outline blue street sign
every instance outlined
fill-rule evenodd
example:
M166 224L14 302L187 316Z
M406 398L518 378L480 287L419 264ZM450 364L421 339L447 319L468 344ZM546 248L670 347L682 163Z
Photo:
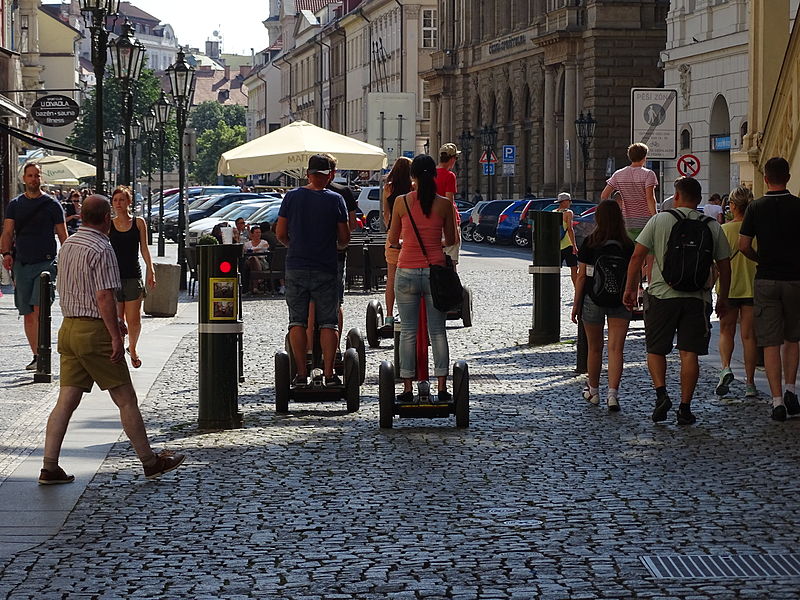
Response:
M483 164L483 174L486 175L495 175L495 164L493 163L485 163L487 164Z
M504 145L502 150L503 162L505 164L512 164L516 162L516 145Z
M414 157L414 152L410 150L406 150L408 151L403 151L403 156L408 158L413 159Z

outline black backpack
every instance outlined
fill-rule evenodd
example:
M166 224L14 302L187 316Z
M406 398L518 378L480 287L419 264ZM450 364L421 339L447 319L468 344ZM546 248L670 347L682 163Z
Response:
M666 249L661 270L665 282L674 289L679 291L692 292L708 289L713 258L714 244L712 233L708 223L715 220L707 216L702 216L698 219L693 219L676 210L671 209L666 211L677 219L671 230Z
M611 240L595 250L595 260L592 278L593 282L588 294L592 301L598 306L611 308L621 306L626 283L629 257L625 255L622 245L618 241Z

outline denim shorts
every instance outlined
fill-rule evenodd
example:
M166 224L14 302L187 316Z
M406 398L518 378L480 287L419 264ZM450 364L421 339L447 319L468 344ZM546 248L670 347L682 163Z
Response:
M626 309L624 305L620 305L617 307L606 307L597 305L587 293L584 298L581 315L581 319L584 323L592 325L604 325L606 317L610 319L615 318L623 319L630 321L632 317L632 312Z
M285 297L289 312L289 328L297 326L306 327L308 322L309 302L313 300L315 304L315 320L320 328L338 329L338 313L339 283L338 274L311 270L285 270Z
M40 306L40 274L46 271L51 274L51 283L55 285L56 273L56 267L54 261L48 261L24 265L16 260L12 267L15 289L15 305L20 315L31 314L34 310L33 306ZM55 288L52 284L50 303L54 301Z

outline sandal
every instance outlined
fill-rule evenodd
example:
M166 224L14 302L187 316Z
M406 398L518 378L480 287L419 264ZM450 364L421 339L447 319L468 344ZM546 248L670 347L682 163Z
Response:
M142 363L141 359L137 357L134 358L130 351L130 348L126 348L126 353L130 356L131 364L133 368L137 369L141 367Z

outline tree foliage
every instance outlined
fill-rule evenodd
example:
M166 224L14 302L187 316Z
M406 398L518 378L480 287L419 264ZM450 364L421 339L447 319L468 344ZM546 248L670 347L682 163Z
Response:
M104 129L119 132L124 124L123 105L123 91L119 80L113 77L109 66L104 79L103 124ZM95 152L95 130L96 90L92 89L81 107L81 113L67 142L75 146ZM158 100L161 88L160 82L151 69L143 69L140 77L133 87L134 95L133 116L143 122L143 118L153 104ZM137 154L137 163L145 174L152 168L154 173L159 167L159 141L158 134L152 134L150 153L147 153L147 135L142 128L140 140L143 146ZM171 170L177 161L178 142L174 111L166 128L164 156L165 170Z
M195 129L197 136L199 137L208 130L213 130L217 127L218 123L223 122L230 127L241 126L246 126L246 112L244 106L234 105L222 105L217 102L211 101L206 101L193 108L189 120L190 126Z
M208 129L197 137L197 157L192 170L192 178L199 184L214 184L217 180L217 168L220 157L223 153L245 143L246 139L246 128L242 125L229 126L225 120L219 120L214 128Z

